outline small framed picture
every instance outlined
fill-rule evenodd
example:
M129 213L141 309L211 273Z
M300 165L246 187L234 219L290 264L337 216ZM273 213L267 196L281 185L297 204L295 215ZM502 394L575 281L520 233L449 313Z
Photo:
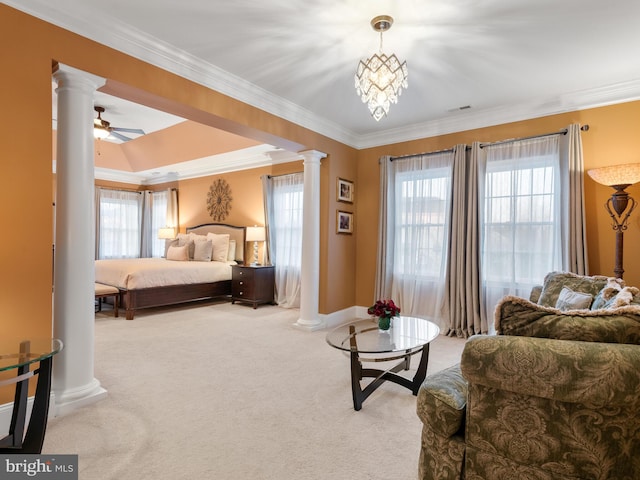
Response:
M339 234L353 234L353 213L337 210L337 217L336 232Z
M337 178L337 201L349 203L353 203L354 197L354 182L341 178Z

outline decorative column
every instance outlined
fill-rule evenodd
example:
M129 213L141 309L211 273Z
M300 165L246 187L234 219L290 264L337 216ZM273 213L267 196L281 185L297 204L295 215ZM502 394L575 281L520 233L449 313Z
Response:
M319 283L320 223L320 160L327 155L315 150L300 152L304 159L303 225L302 244L300 317L294 325L310 331L320 329L324 326L319 316Z
M105 83L104 79L61 64L53 76L57 83L57 91L56 219L53 310L53 335L64 342L64 349L54 360L52 387L55 398L55 415L63 415L84 405L100 400L106 396L106 392L94 376L94 289L95 275L94 176L93 98L95 90Z

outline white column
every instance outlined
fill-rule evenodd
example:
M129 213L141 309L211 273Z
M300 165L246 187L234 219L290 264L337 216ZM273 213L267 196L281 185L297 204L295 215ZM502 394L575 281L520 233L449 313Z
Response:
M294 325L307 330L317 330L324 327L323 323L319 316L320 233L320 160L327 155L314 150L299 152L304 158L303 228L302 243L301 286L300 317Z
M93 98L95 90L105 83L103 79L66 66L61 66L53 75L57 83L57 95L56 216L53 335L64 342L64 350L54 358L52 388L55 398L55 415L62 415L82 406L100 400L106 396L106 392L94 376L94 284L95 278L94 175Z

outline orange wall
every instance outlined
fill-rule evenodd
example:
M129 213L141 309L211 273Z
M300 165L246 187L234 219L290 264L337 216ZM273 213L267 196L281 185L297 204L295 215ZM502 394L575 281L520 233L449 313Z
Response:
M357 291L355 305L369 305L373 299L374 291L378 219L373 213L378 211L379 193L379 174L378 159L384 155L401 155L433 151L450 148L457 144L470 144L474 141L488 142L559 131L573 123L589 124L590 130L582 133L585 172L589 169L608 165L640 162L640 154L637 149L638 121L640 114L640 101L568 113L473 130L359 151L358 172L358 193L357 216L368 220L358 223L356 274ZM615 235L610 224L610 219L603 206L614 190L596 183L585 174L585 194L588 252L591 274L613 275L615 243ZM640 209L631 218L631 223L625 235L626 253L624 257L625 279L629 285L640 285L640 258L635 253L636 246L640 244ZM627 189L633 197L640 199L640 183Z

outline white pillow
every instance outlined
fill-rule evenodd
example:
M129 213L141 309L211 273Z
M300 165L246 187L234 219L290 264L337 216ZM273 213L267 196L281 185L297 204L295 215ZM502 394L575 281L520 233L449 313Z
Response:
M212 257L212 240L205 240L203 241L199 240L195 242L194 256L193 261L199 261L210 262Z
M230 234L220 234L208 233L207 238L212 240L213 247L212 256L212 261L217 261L226 262L228 257L229 244L230 240Z
M593 299L593 295L574 291L567 287L563 287L556 303L555 308L564 311L570 310L585 309L589 308Z
M167 253L167 257L166 255L167 260L180 261L188 261L189 257L188 253L189 245L177 246L172 245L168 247Z
M167 253L170 246L179 246L179 243L177 239L166 239L165 242L165 246L164 255L165 259L167 257Z
M234 261L236 260L235 255L236 257L236 240L232 238L229 242L229 246L227 258L227 261Z
M193 256L195 247L195 243L191 234L178 233L177 238L179 247L180 246L188 245L188 253L189 259L193 259Z

